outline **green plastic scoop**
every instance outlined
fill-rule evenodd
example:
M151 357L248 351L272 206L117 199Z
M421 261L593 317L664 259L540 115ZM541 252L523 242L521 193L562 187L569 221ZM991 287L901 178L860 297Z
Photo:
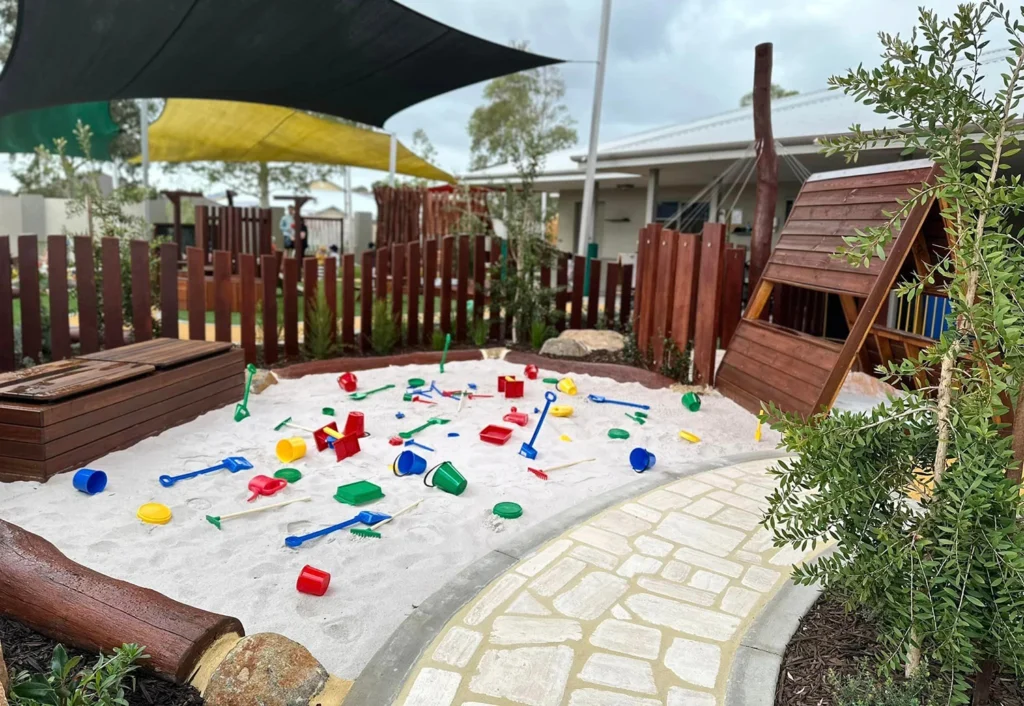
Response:
M410 439L417 433L424 430L433 425L443 425L449 423L450 420L439 418L430 418L426 423L410 431L405 432L401 432L397 435L403 439Z
M234 413L234 422L240 422L249 417L250 413L247 407L249 393L254 375L257 371L256 365L250 364L245 368L248 374L243 401L236 405Z
M362 400L375 393L389 389L394 388L395 384L389 384L369 391L353 393L349 395L349 399L356 401Z

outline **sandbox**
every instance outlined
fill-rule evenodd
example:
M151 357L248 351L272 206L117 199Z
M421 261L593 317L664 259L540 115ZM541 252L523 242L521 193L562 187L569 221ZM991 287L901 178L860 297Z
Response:
M657 463L647 474L659 474L694 460L775 447L779 436L765 427L760 443L754 440L756 418L717 393L705 395L699 413L682 407L680 393L584 375L572 376L580 394L572 397L559 392L556 404L573 406L572 417L548 417L536 441L537 460L529 461L517 452L532 435L550 385L541 378L563 376L542 369L537 380L526 382L524 398L508 401L496 390L500 375L524 377L522 365L492 360L449 364L441 375L436 364L395 367L357 372L360 391L391 384L397 386L354 403L338 386L336 373L282 381L248 400L251 417L237 424L230 405L89 464L109 475L107 490L91 497L73 489L70 474L42 484L26 482L0 485L0 516L48 539L71 558L101 572L156 590L195 607L239 617L249 632L278 631L306 646L332 674L352 679L412 609L476 559L520 533L588 498L639 478L629 464L629 452L640 445L657 455ZM415 440L435 450L412 449L432 466L449 460L469 482L460 497L424 486L422 476L396 477L389 468L403 448L389 445L388 438L421 425L432 416L453 420L415 434ZM358 454L339 463L331 449L318 454L309 433L273 427L286 418L313 429L336 419L341 429L350 410L363 412L367 432ZM360 539L344 530L290 550L284 537L310 532L349 519L364 509L391 514L420 499L420 505L381 529L382 539ZM464 389L473 382L479 394L496 396L464 401L460 414L456 400L434 396L436 406L402 400L407 379L420 378L445 390ZM298 469L304 477L273 496L248 503L248 482L256 473L269 475L286 466ZM333 499L338 485L368 479L382 488L385 498L357 509ZM198 470L230 456L245 456L255 468L235 474L222 471L162 487L157 478ZM296 592L296 578L306 564L332 573L327 595L317 597ZM312 500L225 522L219 531L206 518L309 495ZM275 456L275 442L292 434L306 438L309 451L302 459L284 465ZM169 505L174 519L162 526L142 524L135 511L149 501ZM635 409L587 401L588 394L650 405L648 421L642 426L625 416ZM501 447L480 441L479 432L490 423L513 428L511 439ZM552 473L546 482L526 471L527 467L543 468L590 457L598 460ZM500 502L517 502L524 510L518 519L500 519L491 510ZM501 421L513 405L530 416L526 428ZM629 431L629 440L610 439L611 427ZM696 445L678 437L682 429L702 439ZM335 418L322 414L325 407L334 408Z

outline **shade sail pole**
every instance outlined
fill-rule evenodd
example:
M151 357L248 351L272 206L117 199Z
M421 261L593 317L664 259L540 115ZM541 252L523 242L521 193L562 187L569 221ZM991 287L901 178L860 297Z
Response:
M397 162L397 137L393 132L390 136L389 171L389 183L393 186L395 186Z
M345 240L352 242L354 224L352 200L351 166L345 166L344 171L345 207L345 218L343 225Z
M138 105L140 126L141 156L143 186L148 189L149 185L149 161L150 163L148 131L149 126L148 115L148 102L145 100L139 100Z
M611 8L612 0L602 0L598 54L594 90L585 182L580 224L578 254L584 256L587 252L587 247L593 238L593 229L597 147L599 138L599 129L606 63Z

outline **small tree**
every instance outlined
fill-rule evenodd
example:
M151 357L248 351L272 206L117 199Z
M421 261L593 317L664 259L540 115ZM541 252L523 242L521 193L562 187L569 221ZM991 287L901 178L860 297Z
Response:
M890 144L903 145L905 154L924 153L941 169L935 185L916 188L885 226L858 231L842 254L854 265L875 266L912 206L938 200L950 248L928 273L901 286L898 293L909 300L922 295L925 284L944 284L951 308L948 331L917 360L889 366L892 379L938 369L938 385L926 391L905 390L901 398L865 414L835 413L806 421L767 410L797 460L779 465L780 488L771 499L766 523L783 541L804 547L820 541L836 540L836 554L795 571L798 582L821 581L854 606L864 606L880 619L889 668L903 661L908 674L923 669L942 679L949 703L968 702L968 676L980 671L977 699L983 702L996 662L1020 674L1024 667L1024 533L1018 520L1022 505L1017 485L1006 476L1019 477L1021 463L1000 420L1008 413L1007 397L1024 403L1024 303L1017 293L1024 274L1024 234L1012 225L1024 208L1024 185L1004 161L1018 151L1018 113L1024 80L1024 25L997 3L988 1L961 6L948 21L921 9L917 30L907 39L882 33L883 63L876 69L857 68L829 82L896 121L891 129L865 131L854 125L851 134L826 141L825 151L854 160L861 149ZM1012 49L1003 67L1002 88L991 96L982 87L986 33L994 23L1009 35Z

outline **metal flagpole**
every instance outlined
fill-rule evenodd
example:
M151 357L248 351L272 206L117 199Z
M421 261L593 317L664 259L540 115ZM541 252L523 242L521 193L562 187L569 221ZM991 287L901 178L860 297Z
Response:
M390 136L389 172L389 182L393 187L395 184L396 176L397 154L397 137L393 132Z
M596 164L596 159L599 136L599 129L606 63L611 8L612 0L602 0L602 6L597 64L593 100L585 183L580 223L578 254L586 257L587 247L593 236L593 229Z

